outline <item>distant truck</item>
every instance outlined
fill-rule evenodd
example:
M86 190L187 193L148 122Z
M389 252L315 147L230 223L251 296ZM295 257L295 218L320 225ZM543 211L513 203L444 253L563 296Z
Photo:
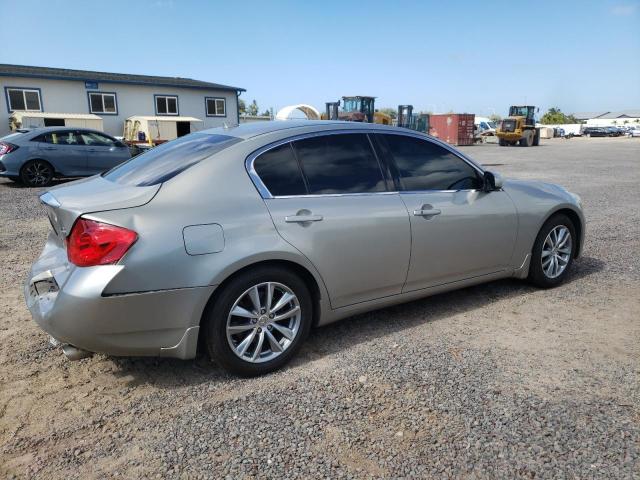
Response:
M496 133L499 139L499 146L515 145L518 143L522 147L538 146L540 139L540 130L536 125L535 114L538 109L534 106L511 106L509 110L509 116L501 121Z

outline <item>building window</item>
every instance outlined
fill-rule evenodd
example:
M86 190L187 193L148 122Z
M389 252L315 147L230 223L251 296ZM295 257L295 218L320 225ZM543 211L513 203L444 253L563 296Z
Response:
M167 96L155 95L156 111L156 115L178 115L178 96Z
M31 89L19 88L5 87L5 92L7 100L7 104L9 112L16 111L42 111L42 106L40 94L40 89Z
M112 114L117 115L117 110L116 93L89 92L89 102L90 112L96 114Z
M226 116L226 99L223 98L205 97L206 107L206 116Z

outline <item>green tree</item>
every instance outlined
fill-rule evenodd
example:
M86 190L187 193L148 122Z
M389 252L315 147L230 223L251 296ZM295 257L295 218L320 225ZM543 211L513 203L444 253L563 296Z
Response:
M552 107L544 114L540 120L540 123L545 124L570 124L581 123L572 115L567 115L562 112L558 107Z
M261 113L261 116L269 116L271 115L270 110L266 109L265 111Z
M255 99L254 99L247 109L247 113L252 116L257 116L259 111L259 108L257 103Z
M498 123L502 120L502 117L499 115L495 113L492 113L488 118L493 122L497 124Z
M246 114L246 104L244 100L242 99L238 99L238 110L240 114Z
M397 111L394 109L389 107L385 107L378 110L380 112L389 115L392 119L396 119L397 117Z

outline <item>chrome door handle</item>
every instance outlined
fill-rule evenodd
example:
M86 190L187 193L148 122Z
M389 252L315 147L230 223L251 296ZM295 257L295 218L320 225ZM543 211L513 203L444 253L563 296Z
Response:
M437 209L417 209L419 210L414 210L413 214L416 216L427 216L429 217L439 215L441 214L441 210Z
M285 217L285 222L290 223L296 223L313 222L322 221L324 216L318 215L294 215Z

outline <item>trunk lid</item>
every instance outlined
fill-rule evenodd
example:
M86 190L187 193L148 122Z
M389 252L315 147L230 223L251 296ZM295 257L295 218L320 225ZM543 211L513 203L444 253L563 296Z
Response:
M88 178L52 188L39 197L45 207L52 227L56 235L63 240L69 233L74 223L79 216L89 213L135 207L147 204L155 195L162 184L141 187L124 185L105 180L101 175Z

